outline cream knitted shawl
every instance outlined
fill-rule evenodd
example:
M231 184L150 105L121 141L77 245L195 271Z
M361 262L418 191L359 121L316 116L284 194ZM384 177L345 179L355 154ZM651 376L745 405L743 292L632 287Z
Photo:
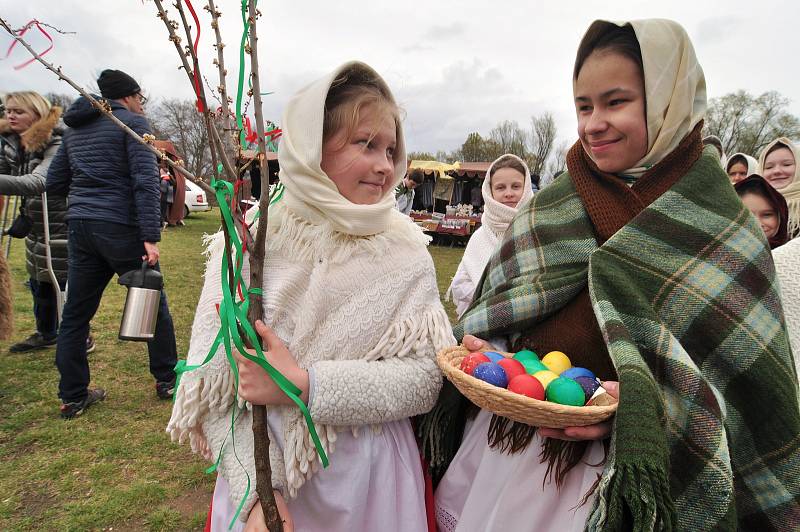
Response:
M306 194L287 183L311 183L328 178L319 169L321 142L315 155L308 150L281 150L282 180L287 184L284 198L270 208L263 292L265 320L285 343L301 367L313 370L314 382L308 407L323 445L333 462L337 431L406 418L429 410L435 401L442 379L435 362L435 352L455 342L447 316L439 300L434 264L426 248L428 239L410 219L395 211L341 203L319 183ZM234 438L229 437L235 393L233 374L221 347L207 365L183 375L167 430L175 441L191 441L193 451L215 458L221 452L219 471L228 481L234 503L242 499L250 480L249 508L256 494L250 412L244 410L235 423ZM270 413L280 413L283 433L269 436L283 439L283 456L271 445L272 482L290 497L317 471L319 462L310 435L297 407L270 407ZM224 245L221 234L211 236L204 284L196 312L188 354L188 364L197 364L206 357L220 324L215 305L221 300L220 267ZM296 147L304 142L294 135L321 135L321 119L316 132L295 126L293 106L316 105L318 97L324 99L327 91L306 91L307 98L295 98L284 116L284 141ZM378 77L366 64L348 64L333 73L349 68ZM379 230L376 234L361 236L371 218ZM334 210L315 202L313 194L321 194ZM355 220L354 230L349 228L348 219ZM398 159L406 160L402 148ZM245 266L244 279L250 278ZM335 75L324 78L330 83Z
M796 238L777 248L773 252L776 272L779 280L782 304L786 321L787 329L796 367L796 371L800 371L800 238Z

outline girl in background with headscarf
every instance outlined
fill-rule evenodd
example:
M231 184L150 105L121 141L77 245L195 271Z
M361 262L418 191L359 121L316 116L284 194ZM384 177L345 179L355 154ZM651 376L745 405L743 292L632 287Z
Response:
M533 190L529 170L524 161L514 154L505 154L497 159L490 165L481 188L484 205L484 209L481 219L481 226L471 235L463 256L446 295L456 304L456 312L459 317L466 311L473 299L475 289L488 262L519 207L528 202L533 195Z
M673 21L655 19L625 23L593 22L579 46L573 80L579 139L567 155L568 171L541 192L516 216L488 267L473 304L453 331L469 351L490 347L483 339L508 340L513 351L528 347L542 354L555 349L569 354L574 366L591 368L620 399L614 419L596 425L558 429L537 428L480 412L461 442L465 409L449 385L419 428L435 476L449 465L437 489L437 518L441 530L642 530L781 530L800 517L796 472L800 464L800 414L797 397L797 378L792 366L771 257L760 228L733 191L714 148L703 149L701 134L706 107L705 79L685 29Z
M754 174L734 184L734 188L744 204L750 211L759 223L772 249L779 247L788 241L787 227L788 211L787 203L781 194L776 191L765 179L758 174Z
M798 152L796 147L788 138L780 137L769 144L762 150L759 162L763 176L786 200L789 211L788 230L790 239L800 236L800 164L798 164Z
M737 152L728 159L725 165L725 170L733 184L737 183L754 174L758 173L758 161L753 157L743 153Z

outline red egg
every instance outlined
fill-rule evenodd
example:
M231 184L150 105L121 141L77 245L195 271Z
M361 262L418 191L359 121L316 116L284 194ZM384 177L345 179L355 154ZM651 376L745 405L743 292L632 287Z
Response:
M469 375L473 375L475 368L482 363L489 362L491 361L487 356L482 353L478 352L473 352L463 358L460 365L460 369Z
M523 375L527 373L524 366L518 361L511 358L505 358L497 362L505 371L508 378L509 382L519 375Z
M530 375L524 374L515 377L511 380L508 386L508 390L532 398L539 400L545 400L545 389L539 380Z

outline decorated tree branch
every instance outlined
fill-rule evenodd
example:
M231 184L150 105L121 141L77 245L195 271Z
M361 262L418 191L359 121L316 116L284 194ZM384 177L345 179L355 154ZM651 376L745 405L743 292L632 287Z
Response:
M49 70L68 83L114 123L173 167L216 196L220 207L224 244L221 281L223 299L219 305L221 326L216 340L202 364L191 366L181 360L176 368L178 393L182 373L200 368L215 356L218 346L224 345L226 356L238 381L235 359L232 355L232 347L236 347L248 359L260 365L277 385L301 410L323 465L327 467L328 461L306 406L299 398L300 390L267 362L258 336L255 331L255 321L262 318L263 311L261 289L263 285L269 199L269 174L266 157L268 135L273 148L281 130L270 124L270 132L265 133L258 68L256 20L260 14L256 9L256 0L241 0L243 28L240 60L235 125L226 86L226 73L219 21L220 14L212 0L208 0L207 9L211 15L215 36L217 56L215 60L220 78L218 89L222 105L216 113L209 108L200 70L197 49L200 29L199 20L190 0L174 0L181 22L171 20L161 0L154 0L158 13L180 57L181 65L194 89L197 99L197 110L202 113L209 140L212 160L219 176L212 176L210 188L182 166L168 159L150 144L154 138L140 137L113 115L107 102L93 97L57 68L43 59L1 18L0 25ZM277 532L283 528L276 506L272 488L265 406L254 406L253 413L257 492L270 532ZM261 172L262 192L257 216L261 218L253 240L241 209L240 193L242 181L240 174L251 163L244 163L242 148L256 139L258 146L256 160ZM254 136L248 118L246 124L247 136L241 108L246 53L250 55L251 85L250 94L253 98L256 127ZM245 251L249 253L250 274L249 288L245 287L242 270ZM193 43L190 23L183 5L187 7L197 28ZM188 42L184 48L179 34L181 27ZM222 122L224 136L219 133L218 121ZM236 421L235 415L230 423L232 431ZM246 348L256 349L255 355L249 353ZM237 513L243 508L241 500Z
M176 33L178 23L169 19L161 0L154 0L159 18L163 21L181 59L184 70L195 89L198 111L203 112L213 153L219 154L228 183L238 183L240 168L232 163L226 152L226 145L213 123L199 75L199 63L196 47L191 45L191 32L181 0L177 0L174 4L179 13L188 42L184 52L180 38ZM266 421L266 406L252 405L253 419L254 453L258 497L270 531L279 531L283 528L272 489L272 476L269 458L269 438ZM263 314L260 292L251 288L263 286L263 266L266 244L266 220L269 193L263 193L259 204L262 221L257 228L259 238L249 246L250 284L247 318L252 328ZM216 47L218 55L215 62L218 66L220 81L218 88L223 105L218 112L227 131L231 125L226 84L226 71L224 67L224 48L218 23L221 13L216 9L213 0L209 0L208 10L212 15L212 26L215 30ZM231 222L239 221L238 236L247 243L250 236L243 215L237 216L237 211L241 204L236 194L231 194L231 220L222 220L225 249L230 250L232 246ZM228 296L234 299L238 288L235 273L240 264L234 265L230 253L226 253L228 276ZM260 95L257 95L255 109L259 134L259 160L266 162L264 155L266 148L263 137ZM236 330L245 346L252 348L254 343L261 343L256 337L248 337L241 324L237 324ZM257 53L251 49L251 68L255 87L259 86L258 76ZM255 14L249 21L249 31L251 43L256 41ZM269 186L267 171L262 171L262 190L267 191ZM241 160L241 148L237 141L237 162ZM194 8L187 1L187 6L194 15ZM187 57L192 58L193 66L189 65ZM252 11L254 2L249 2ZM199 39L199 26L196 34Z
M257 42L257 23L258 13L255 6L255 1L249 1L248 6L249 38L249 51L251 62L251 77L255 119L258 142L258 160L262 185L259 206L262 221L258 226L254 245L250 257L250 286L262 286L264 261L256 259L256 255L265 253L267 228L267 217L269 205L269 174L266 156L266 146L261 96ZM267 414L266 407L254 404L253 412L254 454L257 479L257 490L265 515L267 527L270 531L283 529L278 511L274 511L274 497L272 491L269 451L270 442L267 427ZM260 294L251 292L248 319L252 324L263 318L262 298Z
M160 159L209 193L214 193L213 189L183 166L179 161L173 161L166 156L165 152L158 150L152 144L156 137L148 136L140 136L121 121L113 114L107 102L97 99L70 78L60 67L56 67L47 61L31 47L29 43L14 30L10 26L6 20L0 17L0 26L14 39L19 43L33 56L34 60L39 62L47 69L54 73L61 80L66 82L85 98L98 110L137 141L145 146Z

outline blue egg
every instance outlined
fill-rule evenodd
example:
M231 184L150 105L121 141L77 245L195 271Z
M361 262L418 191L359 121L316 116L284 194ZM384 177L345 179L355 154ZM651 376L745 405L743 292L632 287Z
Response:
M573 379L580 385L584 392L587 401L589 400L600 386L596 379L583 376Z
M477 366L473 372L473 376L497 387L506 388L508 384L508 380L505 370L499 365L493 362L486 362Z
M591 371L585 368L579 367L573 367L566 370L559 375L562 377L569 378L574 380L579 377L587 377L594 380L596 378L595 374Z
M496 352L490 351L488 352L484 352L484 353L491 361L495 363L505 358L502 354Z

